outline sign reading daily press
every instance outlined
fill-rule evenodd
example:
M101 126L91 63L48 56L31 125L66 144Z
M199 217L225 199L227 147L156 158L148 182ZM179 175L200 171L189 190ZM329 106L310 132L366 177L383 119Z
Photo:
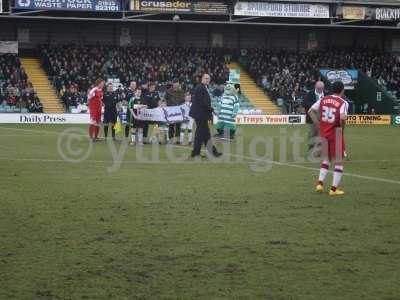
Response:
M131 0L130 5L130 9L134 11L147 12L175 13L185 13L208 14L219 14L223 15L228 14L228 8L226 4L219 2L192 1L188 0L176 0L178 1L171 0L167 1L157 0L153 1L139 0Z
M15 0L15 7L20 9L43 10L63 10L86 11L100 11L104 12L121 11L120 0Z
M329 18L329 6L322 4L294 3L287 3L265 2L236 2L234 10L234 15L241 16L249 16L272 17L283 17L306 18Z

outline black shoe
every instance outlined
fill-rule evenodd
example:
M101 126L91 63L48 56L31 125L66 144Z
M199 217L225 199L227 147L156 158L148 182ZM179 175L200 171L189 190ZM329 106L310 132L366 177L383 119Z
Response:
M213 156L217 158L223 155L223 154L219 152L215 152L214 151Z

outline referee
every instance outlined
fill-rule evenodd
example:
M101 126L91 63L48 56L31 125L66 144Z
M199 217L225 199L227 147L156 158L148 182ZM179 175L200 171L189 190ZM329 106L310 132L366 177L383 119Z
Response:
M195 120L196 125L196 129L193 150L191 154L191 158L200 157L201 147L203 143L206 147L208 152L214 156L214 157L218 157L222 155L210 141L211 137L209 125L212 121L212 117L213 109L211 106L211 99L209 91L208 86L210 82L210 77L207 73L202 76L201 82L194 90L192 103L189 115Z
M117 120L117 110L116 106L119 101L119 97L118 96L113 90L113 86L111 83L107 84L107 88L106 92L103 97L104 109L104 117L103 121L104 127L104 135L107 140L108 134L108 126L111 125L112 135L113 140L115 140L115 132L114 125L116 124Z

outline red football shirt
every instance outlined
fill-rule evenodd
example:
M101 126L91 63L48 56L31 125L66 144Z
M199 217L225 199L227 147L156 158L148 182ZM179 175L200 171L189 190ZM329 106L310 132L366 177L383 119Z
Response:
M335 136L336 128L340 127L340 115L347 115L347 111L348 105L346 101L340 97L334 95L324 96L321 100L319 100L310 108L320 113L320 135L323 137L330 137Z
M93 108L95 110L101 109L103 96L103 91L97 87L93 87L95 88L91 89L88 95L88 102L89 108Z

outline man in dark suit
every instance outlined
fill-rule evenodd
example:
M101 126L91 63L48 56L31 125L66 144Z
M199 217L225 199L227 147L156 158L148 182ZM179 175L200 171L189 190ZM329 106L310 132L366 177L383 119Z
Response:
M200 156L201 146L203 143L206 147L208 152L216 157L218 157L222 155L210 141L211 137L209 125L209 122L212 122L212 117L213 109L211 106L211 99L210 94L208 88L210 81L210 77L208 74L204 74L201 79L201 83L194 88L192 103L189 115L194 119L196 124L196 128L193 151L192 150L191 157L194 158Z
M315 89L311 91L307 94L306 95L303 102L303 106L305 110L305 112L308 112L312 105L324 97L324 84L322 81L318 81L315 85ZM319 128L315 126L308 114L306 116L306 121L308 125L308 150L309 152L313 150L317 145L316 142L316 138L319 137Z

